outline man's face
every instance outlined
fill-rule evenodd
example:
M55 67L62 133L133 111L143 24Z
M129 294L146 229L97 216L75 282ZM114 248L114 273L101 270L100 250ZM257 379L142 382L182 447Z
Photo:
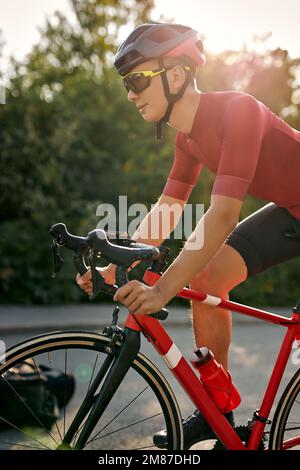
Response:
M138 93L136 93L130 90L128 93L128 100L136 105L144 120L151 122L157 122L164 116L167 106L167 101L164 93L161 75L158 75L150 79L150 85L145 89ZM158 62L154 60L149 60L133 68L130 73L134 72L154 70L159 70Z

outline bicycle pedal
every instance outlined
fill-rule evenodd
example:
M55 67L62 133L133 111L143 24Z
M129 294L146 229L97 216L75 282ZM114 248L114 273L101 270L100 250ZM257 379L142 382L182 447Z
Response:
M251 428L250 430L248 426L237 426L233 428L243 443L247 446L251 433ZM223 443L219 440L217 440L212 450L226 450L226 448ZM259 445L258 450L264 450L265 448L264 442L268 439L264 433L263 435Z

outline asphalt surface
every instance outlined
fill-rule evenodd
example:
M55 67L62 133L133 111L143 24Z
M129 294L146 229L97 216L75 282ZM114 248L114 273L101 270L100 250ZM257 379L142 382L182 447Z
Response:
M4 305L0 306L0 334L5 334L55 330L59 329L72 328L97 329L107 325L110 321L114 305L113 303L103 303L98 305L94 304L69 305L57 306L20 306ZM167 326L190 326L190 315L187 303L185 307L168 307L169 315L167 319L163 324ZM263 324L263 322L241 314L234 314L233 320L237 324L252 324L256 323ZM270 308L266 307L266 310L286 316L290 316L290 308ZM122 307L120 313L120 324L126 317L126 309Z

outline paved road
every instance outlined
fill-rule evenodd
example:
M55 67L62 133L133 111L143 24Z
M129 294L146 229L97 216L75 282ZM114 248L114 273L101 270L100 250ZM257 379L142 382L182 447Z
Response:
M235 413L237 424L246 424L248 419L252 417L253 412L259 405L266 387L278 353L281 341L286 330L280 327L233 314L234 326L230 357L230 367L234 380L243 398L242 403ZM0 326L0 337L9 346L39 332L48 331L51 325L57 329L63 328L84 326L88 328L107 323L111 307L105 305L100 308L94 306L81 308L75 315L73 307L44 309L34 308L22 309L1 307L0 312L2 319L2 332ZM186 310L179 308L170 308L170 318L163 324L174 340L177 346L188 359L193 348L193 336L191 327L188 320ZM141 350L156 363L166 376L174 390L180 406L183 417L194 410L194 406L185 395L181 388L174 380L164 363L145 339ZM295 352L293 357L297 360L295 365L290 358L283 386L299 367L299 353ZM202 448L204 445L198 445L193 448ZM25 331L21 331L23 326Z

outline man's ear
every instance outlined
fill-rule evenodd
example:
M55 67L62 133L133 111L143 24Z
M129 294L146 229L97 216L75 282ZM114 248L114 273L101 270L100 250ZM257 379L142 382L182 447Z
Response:
M169 82L170 92L176 94L181 88L184 82L186 77L186 73L182 65L175 65L166 73L168 74L169 72Z

